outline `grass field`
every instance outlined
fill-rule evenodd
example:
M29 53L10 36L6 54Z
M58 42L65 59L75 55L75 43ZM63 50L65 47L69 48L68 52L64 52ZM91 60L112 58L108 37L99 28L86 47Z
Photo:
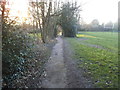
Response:
M95 85L95 87L106 88L117 88L118 86L118 33L108 32L83 32L79 34L77 34L77 37L79 38L65 38L70 42L71 48L75 51L74 58L78 59L79 61L79 67L84 69L86 71L85 75L92 78L93 81ZM92 45L96 45L100 46L97 48L93 46L92 48ZM102 48L98 48L100 47L104 47Z

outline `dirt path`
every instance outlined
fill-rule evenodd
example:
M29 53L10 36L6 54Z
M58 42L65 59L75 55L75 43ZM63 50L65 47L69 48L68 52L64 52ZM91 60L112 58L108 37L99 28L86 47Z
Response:
M46 64L45 66L46 66L45 68L44 77L42 81L42 88L88 88L92 87L92 85L91 81L84 77L82 73L84 72L84 71L78 68L77 65L77 60L75 60L72 58L73 52L71 48L70 47L69 42L68 44L67 40L63 40L62 38L58 37L57 40L58 41L56 45L53 48L53 50L50 58Z
M45 71L45 77L42 82L42 87L45 88L65 88L66 84L66 69L64 64L63 51L63 41L59 36L57 39L58 42L57 43L53 48L52 54L50 58L46 64Z

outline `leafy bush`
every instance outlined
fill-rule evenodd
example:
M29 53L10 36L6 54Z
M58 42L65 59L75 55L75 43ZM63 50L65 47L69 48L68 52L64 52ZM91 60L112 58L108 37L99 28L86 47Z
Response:
M20 75L22 74L20 73L24 71L25 67L24 66L25 61L26 63L27 58L31 57L30 56L29 53L30 55L31 47L34 46L27 43L33 40L28 36L28 35L18 31L17 32L18 28L17 30L16 26L11 25L4 23L4 27L2 33L2 70L3 82L3 86L9 83Z
M2 68L3 74L2 72L3 80L3 88L22 88L31 87L33 88L40 87L40 85L38 85L39 79L43 71L44 64L48 59L50 55L52 48L54 45L54 40L50 42L45 44L41 43L40 38L40 37L33 34L27 33L22 33L25 31L21 31L20 33L18 26L12 25L4 24L4 27L2 35L2 66L3 64Z

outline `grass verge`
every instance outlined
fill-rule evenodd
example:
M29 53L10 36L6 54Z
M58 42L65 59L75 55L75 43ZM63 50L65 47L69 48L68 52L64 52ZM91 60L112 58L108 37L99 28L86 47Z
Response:
M107 50L91 47L84 45L80 44L79 41L74 38L68 38L67 40L70 42L71 46L75 51L74 57L78 59L79 59L80 63L79 62L79 67L84 69L86 71L85 75L91 77L93 81L93 82L95 85L95 87L106 88L118 88L118 57L117 53L109 52Z

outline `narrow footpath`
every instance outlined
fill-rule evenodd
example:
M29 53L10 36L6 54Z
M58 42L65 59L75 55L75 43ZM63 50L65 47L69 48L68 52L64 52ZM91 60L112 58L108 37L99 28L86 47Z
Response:
M66 69L64 64L63 49L63 41L61 37L58 37L57 39L57 43L53 48L53 50L50 58L46 64L45 71L45 77L42 81L42 87L45 88L65 88L66 84Z

